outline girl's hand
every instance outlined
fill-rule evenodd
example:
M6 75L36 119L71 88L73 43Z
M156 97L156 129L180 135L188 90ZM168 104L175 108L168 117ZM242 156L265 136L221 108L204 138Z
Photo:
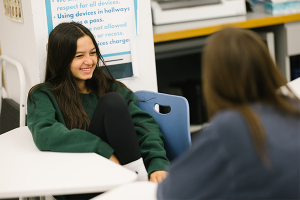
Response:
M113 153L109 159L110 160L113 162L114 162L120 165L120 163L116 156L115 156Z
M166 171L154 171L156 172L152 172L150 175L150 180L149 180L150 182L159 183L163 181L166 177L168 174Z

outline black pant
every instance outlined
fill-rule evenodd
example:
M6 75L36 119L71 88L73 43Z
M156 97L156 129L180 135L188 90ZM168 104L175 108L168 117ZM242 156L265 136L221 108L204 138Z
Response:
M113 92L108 93L101 97L95 109L89 126L88 131L96 135L106 142L114 149L114 153L121 165L124 165L139 159L141 156L137 137L133 122L126 102L120 94ZM94 193L92 194L66 195L67 199L78 200L83 200L92 198L102 193Z

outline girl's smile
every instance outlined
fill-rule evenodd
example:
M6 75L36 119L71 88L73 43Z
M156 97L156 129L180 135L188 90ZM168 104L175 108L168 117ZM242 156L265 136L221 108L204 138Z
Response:
M75 56L70 66L70 69L73 75L78 81L79 85L84 85L84 81L92 78L94 70L96 66L97 62L97 56L96 49L91 38L89 36L85 35L85 36L78 39L77 42L77 48Z

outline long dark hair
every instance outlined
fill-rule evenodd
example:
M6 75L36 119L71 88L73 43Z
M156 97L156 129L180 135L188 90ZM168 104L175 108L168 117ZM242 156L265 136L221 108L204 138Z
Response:
M258 117L250 107L251 103L261 103L271 105L276 109L283 113L300 116L300 113L296 106L289 101L287 96L283 95L279 88L285 86L287 89L288 96L298 103L299 100L285 83L287 83L284 77L270 55L266 45L260 37L252 31L238 28L225 28L211 35L209 38L203 54L203 85L204 94L208 109L208 114L211 117L219 111L226 109L237 109L245 118L251 133L254 143L255 148L263 162L266 164L268 163L267 155L266 136L262 124Z
M46 66L45 79L44 83L48 83L54 86L46 89L51 90L54 94L63 116L66 126L70 130L74 128L87 129L90 121L89 118L85 112L81 103L80 92L81 92L76 83L75 77L71 74L70 65L75 56L77 48L77 40L82 37L89 36L92 40L96 50L98 60L97 65L93 73L92 79L86 80L86 86L89 91L93 91L99 98L105 94L111 92L110 83L115 82L126 88L124 84L114 79L110 73L100 52L99 48L95 39L91 32L84 26L78 23L72 22L67 23L62 23L56 26L49 35ZM29 92L29 98L34 102L31 95L34 89L44 87L46 86L36 85ZM104 72L103 68L106 68L108 75Z

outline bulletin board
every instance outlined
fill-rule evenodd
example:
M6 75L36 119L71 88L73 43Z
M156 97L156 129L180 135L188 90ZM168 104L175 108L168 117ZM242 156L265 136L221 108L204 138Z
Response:
M91 31L95 38L99 47L101 55L102 55L110 71L115 79L126 78L136 76L138 76L138 68L137 64L134 64L135 56L135 44L134 37L138 35L138 29L137 25L138 17L138 0L45 0L47 18L48 34L52 31L54 27L63 22L68 22L72 21L80 23L87 27Z

